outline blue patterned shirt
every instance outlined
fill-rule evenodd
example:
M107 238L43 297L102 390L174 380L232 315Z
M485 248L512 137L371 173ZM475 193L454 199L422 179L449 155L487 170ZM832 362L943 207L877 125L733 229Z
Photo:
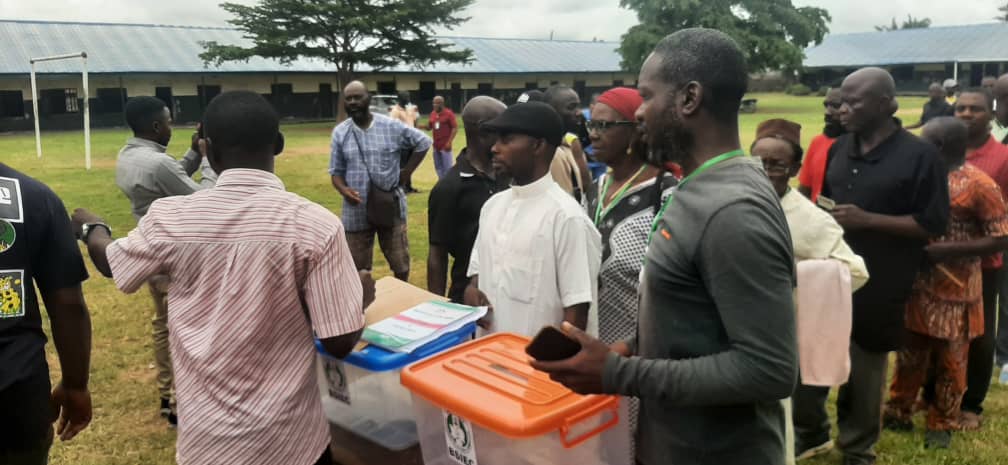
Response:
M406 203L405 194L398 184L400 169L401 153L408 150L409 152L426 151L431 147L431 139L419 130L405 125L399 121L380 114L374 114L371 126L366 129L361 129L354 124L352 119L347 119L335 127L332 134L329 172L331 176L337 175L342 177L350 188L360 193L362 201L359 205L351 205L344 201L342 212L342 221L347 232L356 232L371 229L366 217L366 205L370 180L383 189L396 189L400 204L401 220L406 221Z

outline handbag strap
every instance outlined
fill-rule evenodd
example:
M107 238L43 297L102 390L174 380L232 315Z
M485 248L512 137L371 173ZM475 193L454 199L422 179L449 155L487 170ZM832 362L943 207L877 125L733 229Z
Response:
M363 149L358 136L354 128L355 124L351 121L351 126L348 131L353 137L358 150L358 155L362 163L365 167L369 181L373 184L375 184L372 178L370 166L367 162L365 155L364 157ZM398 179L395 184L387 190L392 191L399 187L398 184Z

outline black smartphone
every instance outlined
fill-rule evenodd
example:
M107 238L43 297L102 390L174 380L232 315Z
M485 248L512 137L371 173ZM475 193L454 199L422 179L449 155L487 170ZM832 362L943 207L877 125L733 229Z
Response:
M562 360L575 356L581 349L580 344L566 335L560 330L552 326L546 326L536 335L526 348L525 352L536 360L547 361L555 361Z

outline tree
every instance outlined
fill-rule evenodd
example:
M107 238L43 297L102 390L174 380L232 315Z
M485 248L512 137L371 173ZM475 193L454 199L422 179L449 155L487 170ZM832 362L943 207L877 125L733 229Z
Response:
M1008 22L1008 2L1004 5L998 7L1000 14L993 19L1003 22Z
M903 21L901 26L898 27L894 17L892 19L891 26L875 26L876 31L893 31L901 29L908 29L929 28L932 22L930 18L915 18L908 14L907 19Z
M633 26L622 37L620 51L624 70L637 72L652 49L667 34L690 27L706 27L720 30L735 39L746 53L750 70L755 72L770 69L797 70L801 65L804 47L822 42L832 18L826 10L814 7L794 7L790 0L620 0L621 6L636 11L640 24Z
M377 71L404 63L420 68L440 62L465 63L472 61L472 51L468 49L453 49L452 44L440 41L434 35L434 27L441 26L451 29L470 19L457 14L472 4L473 0L260 0L258 4L251 6L223 2L220 7L236 16L228 22L237 27L253 45L246 47L233 44L220 44L214 41L201 43L205 50L200 56L206 63L220 64L227 61L246 60L254 56L276 59L286 65L299 58L316 58L332 63L336 70L339 91L353 79L360 65L365 64Z

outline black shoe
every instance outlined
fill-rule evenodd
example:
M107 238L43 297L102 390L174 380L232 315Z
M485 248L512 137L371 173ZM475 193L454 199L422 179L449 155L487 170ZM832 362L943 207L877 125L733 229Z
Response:
M160 411L159 409L160 415L164 418L168 418L168 416L172 414L172 410L170 404L170 400L165 398L161 398L160 401Z
M924 447L927 449L948 449L951 443L952 435L951 431L938 431L928 430L925 435Z
M902 432L912 432L914 427L912 421L900 419L889 415L883 417L883 428L891 431Z
M160 410L159 412L162 418L166 419L171 429L177 427L177 417L171 408L169 399L162 398L160 401Z

